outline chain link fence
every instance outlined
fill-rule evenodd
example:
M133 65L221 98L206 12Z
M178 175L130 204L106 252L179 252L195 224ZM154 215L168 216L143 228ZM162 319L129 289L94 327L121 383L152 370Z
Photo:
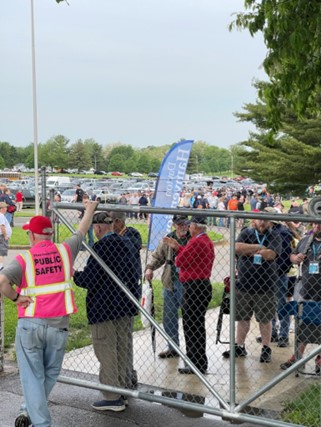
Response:
M75 262L75 294L78 311L71 319L67 351L64 360L61 382L100 389L106 398L121 395L135 397L201 413L213 414L229 420L255 422L261 425L298 425L287 414L295 411L289 401L295 401L298 408L310 404L309 388L320 384L320 371L319 354L321 350L320 313L320 302L315 303L307 315L302 305L293 304L293 289L288 281L299 273L293 268L281 277L261 259L251 259L251 264L240 262L242 256L237 244L248 243L271 248L279 255L284 251L280 238L268 237L269 241L262 242L252 226L255 219L272 219L271 214L265 213L216 212L212 210L138 208L116 205L105 205L100 210L111 214L115 218L125 219L125 224L119 232L127 239L110 234L104 238L105 243L96 243L91 247L92 229ZM159 235L151 252L148 241L150 218L152 214L207 217L206 233L214 243L215 259L210 278L211 290L204 303L205 289L194 292L187 308L184 298L186 290L180 281L179 271L175 265L175 253L161 249L163 234ZM52 216L55 226L55 241L60 242L68 238L77 227L83 204L53 203ZM145 270L152 269L153 311L148 313L141 305L141 282L137 277L144 277ZM278 221L300 221L304 229L312 221L321 222L318 218L280 215ZM252 292L241 292L235 283L243 280L242 275L252 284ZM207 255L198 253L200 270L205 268ZM281 329L286 317L288 332L282 342ZM271 318L273 318L272 343L267 343ZM307 345L303 354L298 355L302 341ZM191 359L186 352L186 344L194 351ZM206 366L199 364L199 359L203 357L206 350ZM286 282L282 298L276 291ZM142 314L149 320L149 326L143 327ZM166 273L171 277L171 286L166 285ZM231 345L245 340L245 345ZM205 342L200 341L200 335L206 338ZM252 315L253 307L258 321ZM201 319L204 314L205 330ZM107 385L97 383L98 378ZM300 396L305 389L307 394Z

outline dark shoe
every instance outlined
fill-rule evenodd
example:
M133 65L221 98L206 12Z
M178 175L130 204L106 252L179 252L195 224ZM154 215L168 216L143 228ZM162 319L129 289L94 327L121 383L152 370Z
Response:
M266 346L263 346L261 352L260 359L260 363L267 363L271 362L271 355L272 351L270 347Z
M118 412L123 411L127 408L126 407L122 398L117 399L119 400L103 400L95 402L91 405L93 409L101 411L111 411Z
M31 427L32 425L30 420L26 411L22 411L18 416L15 421L15 427Z
M191 369L190 367L186 367L182 368L179 368L178 371L180 374L188 374L186 375L194 374L194 373Z
M167 350L166 350L158 354L158 357L162 359L168 358L172 358L179 357L179 354L174 350L169 349Z
M245 348L245 346L235 345L235 357L243 357L247 356L247 352ZM222 353L223 358L230 358L230 350L229 350Z
M279 339L277 334L272 334L271 339L271 343L278 343ZM262 337L260 336L256 338L256 342L258 343L262 343Z
M138 380L137 371L135 370L132 371L131 382L132 388L137 388Z
M295 357L293 354L289 360L284 363L283 362L280 366L280 369L285 370L289 368L294 365L294 364L296 361Z
M127 397L123 395L121 397L123 400L125 406L128 407L129 406L129 402Z
M179 368L178 371L180 374L185 374L189 375L191 374L195 374L190 367L185 367L183 368ZM206 370L200 369L198 370L203 374L207 373L206 372Z
M315 360L315 374L319 376L321 375L321 356L319 355L318 355Z
M289 345L289 339L286 337L279 337L277 345L277 347L284 348L288 347Z

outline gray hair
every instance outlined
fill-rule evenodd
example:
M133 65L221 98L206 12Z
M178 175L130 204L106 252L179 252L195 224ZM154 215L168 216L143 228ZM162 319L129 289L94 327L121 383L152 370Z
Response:
M194 223L196 226L202 230L202 232L206 232L207 230L207 226L206 224L202 224Z

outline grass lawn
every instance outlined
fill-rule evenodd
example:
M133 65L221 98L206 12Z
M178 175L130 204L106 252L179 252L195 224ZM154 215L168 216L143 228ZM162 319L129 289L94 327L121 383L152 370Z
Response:
M20 227L14 227L12 230L12 236L9 245L29 245L29 239L27 233ZM137 229L140 233L143 241L143 245L147 245L148 235L148 225L144 223L131 223L127 224ZM64 240L72 235L68 228L64 225L60 223L58 234L60 237L59 241ZM222 235L213 231L209 231L208 234L209 236L214 242L220 240L222 237Z
M75 295L78 312L71 316L70 331L67 347L67 351L82 347L91 344L91 340L90 329L87 320L85 303L86 291L83 289L75 286ZM17 307L5 298L4 302L5 312L5 340L4 344L6 349L12 347L14 341L17 318ZM162 305L163 301L162 294L162 285L160 280L154 280L153 283L155 314L156 319L160 324L162 321ZM212 299L208 308L214 308L220 305L223 291L223 283L213 283L213 290ZM135 316L134 329L135 331L143 329L140 316Z
M90 329L87 324L85 302L86 290L75 287L75 295L79 312L71 317L70 332L67 349L68 351L72 349L82 347L91 343ZM11 347L14 341L16 322L16 307L9 301L5 298L5 348ZM162 322L162 285L160 281L155 280L153 283L155 307L155 316L157 321ZM10 240L10 245L29 245L29 239L26 232L19 227L14 227L12 236ZM220 303L223 290L223 284L213 284L214 291L212 300L210 304L210 308L217 307ZM130 224L137 229L141 234L144 246L147 244L148 236L148 225L144 223ZM72 234L66 226L59 224L59 231L60 241L69 237ZM214 241L220 240L222 235L213 231L209 231L210 238ZM135 317L134 330L142 329L142 325L139 316ZM24 213L17 215L25 217Z
M319 384L314 384L306 389L294 400L285 402L284 405L285 409L282 413L282 420L292 423L312 427L320 427L321 423L321 384L317 383Z

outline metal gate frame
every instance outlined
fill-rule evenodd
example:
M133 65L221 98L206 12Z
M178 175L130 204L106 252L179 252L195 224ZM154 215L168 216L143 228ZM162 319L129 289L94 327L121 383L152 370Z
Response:
M119 393L126 396L163 404L180 409L186 409L219 416L232 422L241 422L258 423L263 426L275 426L279 427L300 426L277 420L273 420L259 416L241 413L245 407L290 375L321 351L321 345L288 369L275 377L258 390L254 391L252 396L237 404L235 392L236 379L235 364L235 355L233 351L230 352L230 383L229 388L230 392L229 401L223 398L212 386L207 380L205 375L201 374L197 369L148 312L141 306L140 302L132 295L121 281L85 242L84 244L88 251L112 278L127 296L148 319L163 338L169 342L184 361L218 401L220 405L220 409L205 405L189 402L180 401L162 396L153 395L135 390L124 389L84 380L64 376L60 376L58 380L63 383L102 391L104 390ZM210 210L197 210L197 216L227 217L230 221L230 275L231 279L230 320L230 351L235 340L235 252L234 248L236 232L236 219L274 219L271 214L248 212L217 212ZM194 215L196 209L175 209L144 207L130 207L122 205L101 205L98 210L102 211L131 212L138 213ZM63 224L73 233L74 229L60 212L61 209L70 210L82 210L84 206L80 203L66 204L52 202L52 215L56 214ZM321 222L321 218L308 216L278 214L278 221Z

